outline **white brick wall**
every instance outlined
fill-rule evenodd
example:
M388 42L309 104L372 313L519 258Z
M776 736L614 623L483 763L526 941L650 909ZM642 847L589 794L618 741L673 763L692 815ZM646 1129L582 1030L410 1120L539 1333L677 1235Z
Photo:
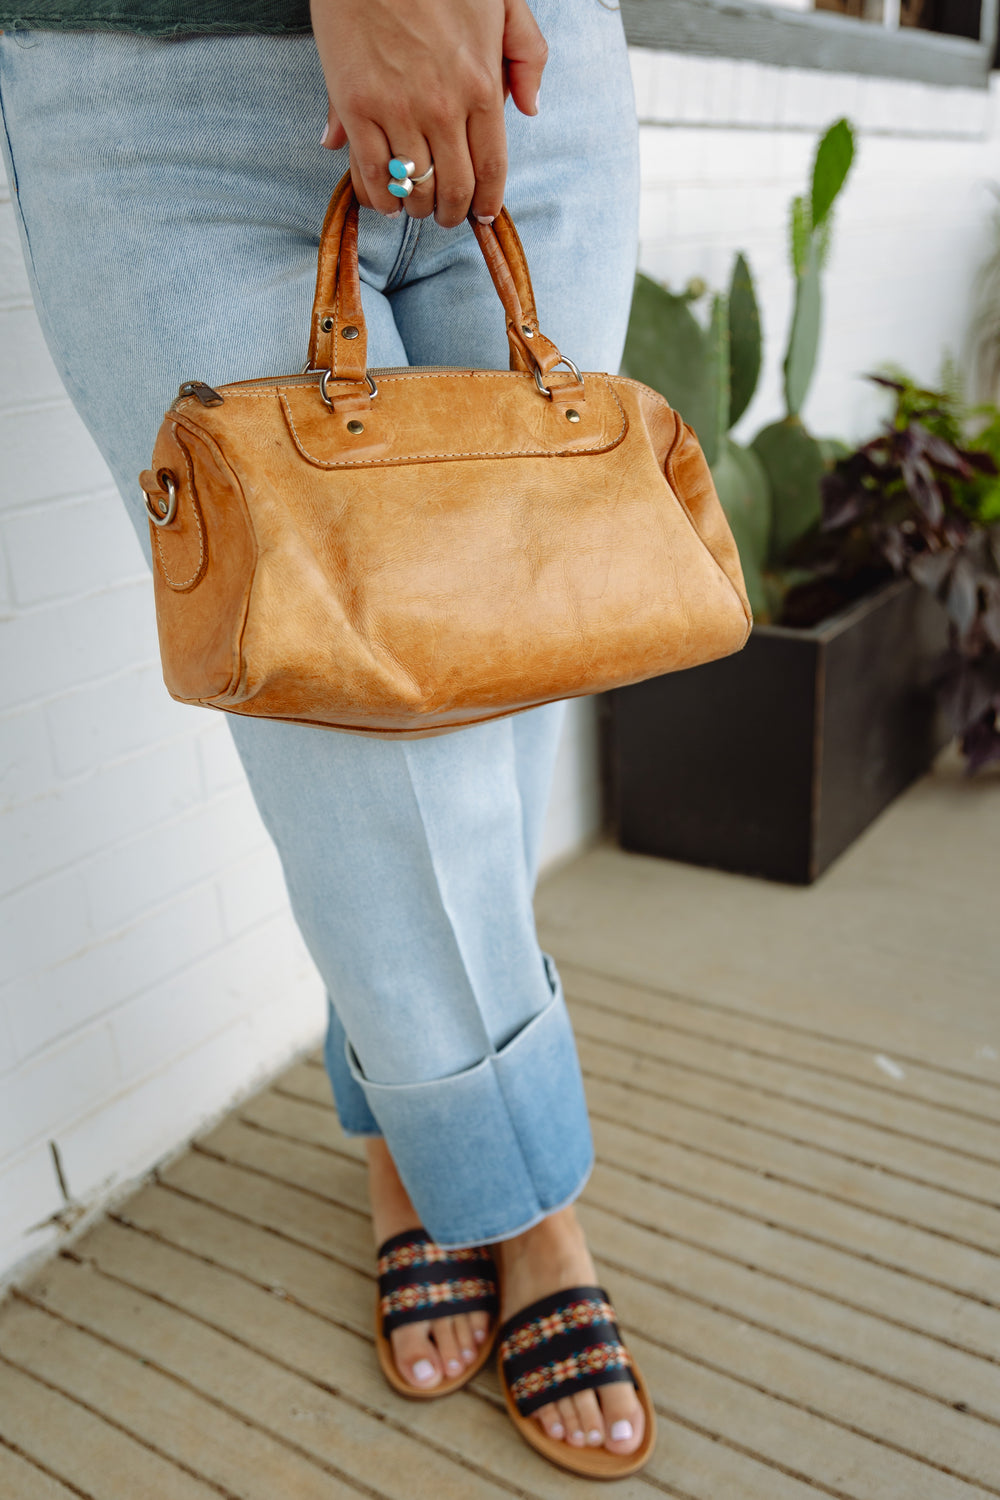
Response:
M170 703L159 682L149 585L139 551L103 465L62 391L34 319L11 206L0 196L0 924L0 1276L58 1243L62 1230L47 1222L65 1206L48 1143L55 1141L73 1202L98 1205L317 1035L323 1017L319 987L289 916L277 863L256 815L223 722ZM844 112L861 128L861 159L839 211L820 372L806 414L816 431L857 435L870 427L878 403L857 375L890 357L932 380L944 346L962 344L971 271L982 251L990 204L986 183L1000 174L995 95L637 51L633 63L642 134L641 264L678 287L694 274L724 285L735 248L747 250L758 280L767 337L767 378L744 424L749 431L778 412L778 370L791 306L785 230L788 198L802 187L817 130ZM596 827L596 781L592 705L576 704L562 749L544 850L546 863L564 856Z
M91 1206L169 1151L258 1078L317 1037L323 1018L321 990L290 917L277 861L253 808L222 717L185 710L169 700L160 680L148 575L106 469L61 389L32 309L9 198L0 203L0 1099L0 1276L59 1242L60 1230L46 1221L66 1207L48 1142L55 1141L73 1203Z

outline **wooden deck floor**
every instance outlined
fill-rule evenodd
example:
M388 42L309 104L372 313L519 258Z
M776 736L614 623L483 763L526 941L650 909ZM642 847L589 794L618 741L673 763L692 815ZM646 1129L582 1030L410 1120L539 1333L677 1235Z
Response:
M967 787L946 767L905 797L815 889L794 891L597 849L547 881L538 898L542 939L559 960L577 1027L600 1157L581 1209L600 1267L660 1408L661 1441L649 1469L614 1488L621 1500L818 1500L964 1500L1000 1494L1000 777ZM294 1067L232 1115L0 1309L0 1494L7 1500L323 1500L370 1495L400 1500L575 1496L596 1489L550 1468L516 1440L491 1375L449 1401L419 1405L397 1398L381 1381L371 1345L372 1259L360 1154L339 1132L317 1056Z

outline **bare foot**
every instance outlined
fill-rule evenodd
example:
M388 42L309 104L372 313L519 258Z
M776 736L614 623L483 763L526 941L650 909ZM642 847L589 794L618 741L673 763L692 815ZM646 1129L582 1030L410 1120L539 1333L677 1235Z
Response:
M568 1287L597 1284L596 1271L573 1207L555 1213L524 1234L493 1246L503 1268L503 1303L500 1316L502 1322L536 1300ZM542 1407L533 1415L550 1438L568 1442L572 1447L603 1446L613 1453L625 1455L635 1452L644 1437L645 1416L630 1382L621 1382L578 1393Z
M419 1389L432 1390L443 1381L453 1379L472 1363L491 1332L492 1317L485 1310L406 1324L390 1333L390 1343L397 1368L405 1381ZM392 1236L420 1227L420 1220L400 1179L389 1151L380 1137L366 1139L369 1168L369 1184L376 1248Z

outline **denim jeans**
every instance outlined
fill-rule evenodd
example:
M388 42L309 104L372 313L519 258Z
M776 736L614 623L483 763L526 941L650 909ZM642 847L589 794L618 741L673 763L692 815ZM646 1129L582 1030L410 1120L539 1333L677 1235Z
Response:
M592 1165L591 1140L576 1051L555 967L539 949L531 910L539 842L563 711L556 705L424 741L390 742L241 717L229 722L257 804L282 860L293 910L330 995L326 1059L341 1122L350 1134L384 1136L424 1225L444 1245L470 1244L512 1236L577 1196ZM7 164L40 322L66 388L109 465L147 554L150 546L137 475L147 464L162 415L181 380L225 381L300 370L305 358L320 224L348 154L320 148L327 94L312 37L239 36L151 39L125 33L27 31L0 37L0 84ZM510 171L506 200L527 248L543 330L584 369L618 369L636 260L637 134L621 17L600 0L537 0L534 10L551 49L537 118L525 119L508 104ZM371 365L442 364L507 367L503 313L470 230L360 212L360 258Z

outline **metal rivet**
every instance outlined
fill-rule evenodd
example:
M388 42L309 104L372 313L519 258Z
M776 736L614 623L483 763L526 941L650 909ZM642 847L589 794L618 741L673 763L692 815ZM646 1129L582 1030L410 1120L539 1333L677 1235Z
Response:
M578 423L581 419L579 412L574 409L567 409L565 413L567 420L573 423Z
M525 337L529 338L529 339L534 337L534 333L532 329L526 325L521 325L521 330Z
M346 325L342 331L342 337L346 340L351 340L356 339L359 335L359 331L357 327L352 325Z
M347 422L347 431L353 435L358 435L364 432L364 425L360 420L354 419Z
M332 330L334 326L334 319L330 316L322 318L320 326L324 332L328 332Z
M157 503L157 508L161 515L166 515L168 508L168 502L164 499L161 498Z

